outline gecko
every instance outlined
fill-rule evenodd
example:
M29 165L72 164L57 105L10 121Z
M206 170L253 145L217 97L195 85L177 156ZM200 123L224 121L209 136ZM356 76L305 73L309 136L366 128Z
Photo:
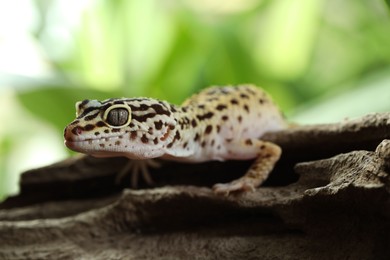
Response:
M228 183L218 183L213 186L214 192L218 194L228 194L234 192L253 191L265 181L279 159L281 155L281 149L277 144L261 140L262 135L267 132L276 131L287 128L288 124L277 106L266 92L257 86L247 84L232 86L213 86L205 89L187 99L179 106L158 99L141 97L137 98L113 98L102 101L94 100L84 100L76 103L76 119L67 126L64 131L65 145L72 150L97 157L114 157L123 156L131 159L143 161L147 159L160 158L166 160L193 163L197 163L209 161L242 160L254 159L253 163L246 173L241 177Z

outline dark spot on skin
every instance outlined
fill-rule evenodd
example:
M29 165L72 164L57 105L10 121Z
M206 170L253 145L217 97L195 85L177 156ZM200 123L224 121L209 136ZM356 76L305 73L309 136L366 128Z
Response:
M237 120L241 123L242 121L242 116L240 116L242 115L238 116Z
M216 127L217 133L219 133L221 129L221 128L218 124Z
M215 89L212 89L208 91L205 93L208 95L213 95L217 92L216 91Z
M223 117L222 115L222 120L225 121L227 121L229 119L228 116L224 115Z
M203 115L198 115L195 117L199 118L197 119L201 121L205 119L209 119L213 117L214 113L213 112L209 112Z
M198 133L197 132L194 138L194 141L198 141L199 137L200 137Z
M260 149L263 149L261 150L265 149L265 145L262 145L261 144Z
M164 114L168 116L172 115L171 114L171 112L167 110L163 109L168 107L165 107L167 106L154 104L150 106L157 112L157 113L161 115ZM176 112L176 109L173 107L172 111Z
M103 148L105 147L105 144L99 144L100 147Z
M180 134L181 133L177 130L175 134L175 139L179 140L181 138Z
M210 134L212 130L212 125L208 125L205 130L205 134Z
M130 138L131 139L133 140L137 138L137 132L135 131L131 131Z
M259 101L260 104L264 104L265 102L265 101L262 97Z
M110 130L106 129L105 128L104 133L108 134L110 132L108 131Z
M129 125L130 128L133 128L135 126L134 123L131 122Z
M148 143L149 139L147 138L145 134L143 136L142 134L141 141L144 143Z
M183 145L184 150L187 146L189 144L187 143L189 142L185 142Z
M174 130L175 128L175 126L174 125L170 125L168 126L170 130Z
M241 96L240 97L244 99L249 99L249 96L243 93L239 95Z
M234 105L238 104L238 101L236 99L232 99L231 101L230 99L230 103Z
M245 142L246 145L252 145L253 144L251 139L247 139Z
M201 146L204 147L206 146L206 141L202 141Z
M117 137L120 139L122 139L124 137L121 135Z
M205 107L205 105L198 105L199 110L200 109L204 109Z
M99 132L95 132L94 135L97 136L101 134Z
M207 99L208 102L212 102L218 100L218 98L214 97L210 98Z
M70 125L75 125L79 123L81 121L78 120L73 121Z
M225 105L219 104L221 105L219 105L215 108L220 111L221 111L227 108L227 106Z
M163 103L158 103L160 104L145 105L147 104L140 104L139 106L135 106L131 104L129 104L130 107L132 111L145 111L149 109L150 107L154 109L156 113L151 113L149 114L154 114L165 115L170 116L171 112L168 109ZM146 99L132 99L128 101L143 101ZM134 115L133 116L134 118Z
M148 118L152 118L156 116L156 113L150 112L152 113L150 113L143 115L139 116L133 113L132 116L132 120L135 120L139 122L146 122Z
M230 143L233 139L232 138L228 138L224 140L227 142Z
M117 100L112 103L114 104L124 104L124 102L120 100Z
M110 131L113 133L120 132L120 129L116 128L115 128Z
M87 124L84 128L84 130L89 131L93 130L95 127L95 126L91 124Z
M163 123L160 119L159 121L155 121L154 123L155 127L157 130L161 130L163 125Z
M95 119L99 114L99 112L96 113L88 116L87 115L84 119L85 121L89 121Z
M98 127L103 127L107 125L102 121L100 121L96 123L97 128Z
M158 144L158 138L156 138L158 137L154 138L153 142L154 144Z
M118 146L122 143L120 141L116 141L115 144L116 145Z
M248 105L245 104L244 106L244 110L249 113L249 109Z
M182 107L182 111L185 112L187 112L187 108L186 107Z
M215 142L215 140L212 140L210 144L212 146L214 146Z
M177 111L176 107L171 104L170 105L170 110L173 112L177 112Z
M113 144L109 144L109 147L113 146L111 145Z
M197 125L197 121L194 119L192 119L191 123L192 127L196 127Z
M85 100L84 100L80 103L78 107L79 107L79 109L83 108L86 104L90 102L91 101L87 99Z
M219 151L221 149L221 145L218 145L217 148Z
M148 133L152 135L153 133L153 129L154 128L150 127L149 126Z
M173 145L175 141L175 138L172 142L167 145L167 148L171 148Z
M105 138L105 141L108 142L109 140L109 138Z
M77 117L77 119L83 118L84 117L88 114L94 110L98 109L102 109L101 108L95 107L89 107L85 109L82 114Z

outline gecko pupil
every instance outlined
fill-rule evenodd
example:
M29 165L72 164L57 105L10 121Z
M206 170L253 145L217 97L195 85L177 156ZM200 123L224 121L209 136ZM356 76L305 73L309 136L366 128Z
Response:
M121 126L127 123L129 115L129 111L123 108L115 108L117 109L113 109L108 113L107 118L107 123L113 126Z

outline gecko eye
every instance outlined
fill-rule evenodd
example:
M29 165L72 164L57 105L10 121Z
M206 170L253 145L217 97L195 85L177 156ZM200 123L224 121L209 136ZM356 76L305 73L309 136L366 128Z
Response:
M131 119L130 113L130 109L127 105L121 104L117 104L108 108L105 112L103 117L107 124L114 128L119 128L127 126L130 123Z

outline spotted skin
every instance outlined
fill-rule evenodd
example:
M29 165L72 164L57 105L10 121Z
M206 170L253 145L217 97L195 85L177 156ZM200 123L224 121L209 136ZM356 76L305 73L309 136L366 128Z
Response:
M281 150L277 145L260 139L265 132L276 131L286 128L287 124L278 108L264 91L254 85L241 85L237 86L211 87L204 90L186 100L180 107L164 101L150 98L126 98L110 99L102 101L92 100L85 100L76 104L77 118L65 128L64 135L66 146L75 151L98 157L112 157L123 156L133 159L146 159L159 158L170 160L194 163L215 160L239 160L256 159L254 163L244 176L230 183L214 185L213 190L219 194L228 194L232 192L253 190L260 185L266 179L281 155Z

